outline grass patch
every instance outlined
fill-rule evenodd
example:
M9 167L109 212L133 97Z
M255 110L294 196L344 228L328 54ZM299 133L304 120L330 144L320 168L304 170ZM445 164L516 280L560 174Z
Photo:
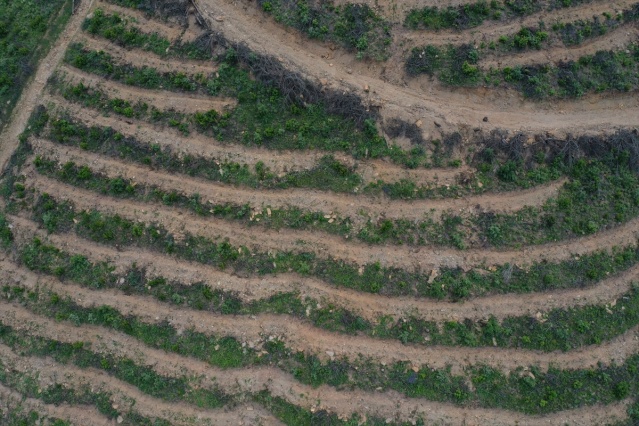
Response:
M259 0L258 3L264 12L272 15L277 22L297 29L314 39L333 41L343 46L349 50L357 52L357 59L372 59L380 61L388 59L389 54L387 50L392 41L389 23L375 13L368 5L348 3L338 6L327 3L317 3L306 0L295 2L290 2L279 0Z
M45 56L63 29L71 14L71 0L55 0L45 1L27 0L21 1L1 0L0 5L0 132L6 125L27 81L34 73L41 58Z

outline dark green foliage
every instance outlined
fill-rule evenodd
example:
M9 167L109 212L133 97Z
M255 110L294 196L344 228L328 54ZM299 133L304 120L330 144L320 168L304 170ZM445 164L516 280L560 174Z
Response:
M10 0L0 0L0 131L7 122L9 117L26 82L35 72L39 59L45 56L50 47L55 41L71 14L71 2L67 0L49 0L45 1L33 0L16 1Z
M411 54L406 63L406 69L409 74L415 75L424 73L430 75L435 75L443 82L450 85L473 85L479 82L481 76L481 72L477 66L479 55L476 49L470 45L455 46L451 45L441 48L430 46L412 48Z
M313 2L305 0L294 2L282 0L259 0L259 3L264 11L273 15L276 21L298 29L313 38L338 42L348 49L357 52L358 59L371 58L377 60L385 60L388 55L387 49L391 42L390 25L379 16L366 4L357 4L347 3L342 6L335 6L331 4L322 2Z
M502 48L509 50L515 49L522 50L534 48L539 50L542 46L542 43L548 39L548 33L541 28L522 28L515 34L511 36L503 36L498 39Z
M0 245L4 248L8 248L12 244L13 240L13 234L10 228L6 218L4 214L0 213Z
M577 61L560 62L557 66L546 66L506 67L501 71L505 82L512 84L530 98L563 97L579 97L589 92L618 91L629 91L639 86L639 50L636 44L632 44L626 49L615 51L599 51L592 55L584 56Z
M451 6L441 9L429 6L422 9L412 9L405 18L404 25L414 29L422 28L436 30L447 28L453 28L459 30L475 27L483 23L484 20L494 17L498 9L495 2L491 2L490 6L486 0L481 0L475 3L470 3L457 6Z

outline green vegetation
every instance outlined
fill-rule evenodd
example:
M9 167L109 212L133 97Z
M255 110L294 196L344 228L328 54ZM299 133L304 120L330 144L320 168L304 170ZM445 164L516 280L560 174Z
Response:
M238 99L238 104L232 112L216 115L201 115L195 118L199 130L222 140L241 141L248 146L262 146L273 149L316 149L348 152L356 158L389 158L394 162L413 168L428 164L424 150L405 151L395 145L390 146L378 133L372 115L367 113L366 117L360 117L363 113L360 99L349 94L334 94L325 106L321 100L313 101L309 83L302 83L306 97L299 97L300 93L290 93L294 88L289 80L280 90L273 87L271 76L263 75L265 82L255 81L246 67L259 77L266 72L262 68L272 68L268 58L260 58L254 54L228 49L224 56L215 58L209 53L208 59L214 59L219 65L218 70L209 76L197 75L193 76L182 73L161 73L151 68L118 63L106 53L86 50L81 44L73 44L68 50L65 59L67 63L82 70L124 83L145 88L184 91L195 91L213 96L225 96ZM151 38L157 43L171 44L169 40L131 29L125 21L119 21L120 33L135 32L133 39L118 36L118 41L122 46L131 48L148 46ZM193 42L181 44L169 52L177 57L187 59L191 51L201 52L201 58L209 45L207 38ZM109 30L108 23L118 18L103 13L97 36ZM88 30L94 23L88 19L85 24ZM292 80L302 78L291 74Z
M60 419L44 415L42 415L35 411L30 411L28 412L20 406L16 407L12 407L5 410L0 410L0 421L8 425L31 426L39 426L43 425L50 426L71 426L71 423Z
M122 416L122 425L129 426L169 426L169 423L161 419L152 419L142 416L134 410L120 411L113 408L110 393L93 389L88 385L82 385L75 388L70 388L60 383L55 383L48 386L39 386L37 374L30 374L20 373L4 362L0 361L0 383L19 392L24 396L41 400L44 404L65 404L94 406L102 414L115 421L118 417ZM37 416L31 412L28 416L19 416L18 412L14 414L10 412L6 413L10 419L24 420L24 423L6 423L6 424L26 426L46 424L47 418ZM53 418L52 426L65 426L69 424ZM8 329L3 326L0 330L0 339L4 340ZM5 413L0 413L0 419L4 420Z
M410 75L425 74L435 76L445 83L451 85L476 85L480 83L511 86L520 91L527 97L532 98L566 97L571 98L579 97L589 92L618 91L629 91L639 87L639 46L634 43L621 50L599 51L592 55L583 56L576 61L561 62L556 65L539 65L506 67L500 70L483 70L475 65L479 59L478 51L469 46L450 46L441 48L430 45L413 49L406 63L406 70Z
M349 360L342 358L321 362L316 356L289 350L280 340L265 340L259 353L257 349L243 348L235 339L211 337L187 329L178 335L177 330L165 323L152 325L141 322L134 317L125 317L111 307L82 308L69 299L64 299L45 290L26 292L20 287L4 286L2 298L18 301L38 314L79 324L92 324L110 327L133 336L151 346L159 346L169 351L199 358L216 365L218 354L229 346L236 349L224 358L224 365L272 365L289 372L298 380L312 386L327 384L339 388L355 387L370 391L378 388L395 390L411 397L454 403L463 406L470 405L506 409L533 414L547 413L600 403L604 404L623 399L638 391L639 356L632 356L622 365L599 366L591 369L561 370L552 367L545 373L531 366L532 377L522 368L506 374L486 366L470 366L465 373L471 376L475 391L466 386L465 376L452 374L450 369L433 369L426 365L421 366L415 371L409 362L398 362L384 366L365 359ZM74 346L57 344L62 349Z
M628 268L639 260L639 253L635 247L617 248L610 253L603 251L558 263L536 262L525 270L509 264L490 266L487 274L485 270L486 266L476 268L465 273L458 269L444 268L440 278L429 280L430 274L419 271L410 271L398 268L382 267L377 262L361 266L331 258L322 258L311 252L292 251L273 253L254 252L248 248L232 246L228 241L216 241L187 233L179 243L161 226L130 221L118 216L105 215L95 210L76 212L70 202L61 203L45 194L38 199L33 212L35 220L51 232L73 231L86 238L109 245L142 247L188 260L211 265L220 269L231 268L237 273L262 275L295 271L303 275L315 276L331 284L368 292L392 295L418 295L424 297L462 299L473 296L494 293L527 292L552 289L581 287Z
M329 155L323 157L315 168L296 172L291 172L282 176L274 175L262 162L255 165L254 170L250 170L248 165L224 160L217 160L212 158L178 154L169 146L163 148L158 144L145 144L132 137L126 137L110 128L94 127L89 128L66 119L52 121L48 137L58 143L77 146L83 149L112 157L124 159L175 173L182 173L186 171L188 175L213 181L245 186L254 188L281 189L296 187L330 189L339 192L353 192L361 183L361 178L352 168L346 167Z
M548 39L548 34L540 24L540 28L522 28L515 34L511 36L501 36L499 39L500 47L506 50L515 50L513 49L521 50L534 48L539 50L542 46L542 43Z
M339 6L323 2L317 3L306 0L291 2L279 0L259 0L258 3L265 12L273 15L276 21L288 26L296 28L312 38L337 42L348 49L356 52L359 59L370 58L381 61L387 59L388 55L387 49L391 43L390 24L378 15L366 4L357 4L349 3Z
M200 60L210 59L210 52L205 45L200 45L193 43L182 43L179 41L171 42L163 36L157 33L148 34L144 32L139 28L133 25L134 21L129 18L122 18L116 13L111 15L98 8L94 10L93 14L84 21L83 26L83 30L93 35L102 37L124 47L133 47L142 49L164 57L176 56L176 57Z
M183 401L188 402L203 408L213 409L223 407L228 401L228 397L216 389L196 388L184 378L176 378L164 376L157 373L149 366L142 366L127 358L108 354L93 352L83 342L65 343L40 337L26 335L22 332L16 332L10 327L0 324L0 342L8 346L15 352L20 353L24 356L48 356L63 364L72 364L82 368L92 368L105 371L118 379L137 387L141 391L153 397L171 402Z
M249 73L237 67L237 58L232 50L227 53L226 58L215 74L210 77L200 75L192 76L179 72L162 73L147 67L140 68L127 64L118 64L107 53L85 50L80 44L72 44L65 58L66 62L84 71L127 84L145 88L195 92L216 96L228 96L238 99L238 104L233 111L218 115L202 115L194 117L201 131L213 135L220 141L231 140L240 141L248 146L261 146L271 149L316 149L347 152L357 158L377 158L388 157L397 163L417 166L423 164L426 155L421 152L407 152L396 146L388 146L385 140L379 135L373 121L366 121L363 130L359 129L354 122L335 115L329 115L322 105L309 104L305 106L291 105L280 92L251 79Z
M450 6L441 9L437 7L430 6L419 9L411 9L405 18L404 25L412 29L427 29L431 30L448 29L462 30L479 26L486 20L510 20L542 11L575 6L591 0L546 0L542 1L536 0L480 0L473 3L468 3L455 6Z
M50 0L46 1L30 0L17 1L7 0L0 0L0 132L7 122L24 86L31 75L35 72L39 60L44 57L57 38L71 15L71 0Z
M546 351L570 350L607 341L639 324L639 287L633 287L613 305L595 305L569 309L555 309L538 318L524 316L504 318L501 322L492 317L487 321L451 321L441 324L412 316L396 319L382 315L374 321L368 321L344 308L307 297L303 299L296 293L278 293L266 299L245 303L234 292L212 289L203 282L187 285L155 275L151 276L133 263L125 272L116 275L114 266L107 262L93 263L83 256L71 254L36 240L19 248L20 261L29 269L54 276L61 280L71 280L92 289L112 288L128 294L151 295L160 301L184 307L227 315L256 315L265 313L286 314L326 330L352 334L364 334L370 337L398 340L405 344L457 346L491 346L522 348Z
M406 70L410 75L425 74L432 76L436 75L441 81L451 85L476 85L480 80L482 73L477 65L479 58L479 53L473 46L467 45L455 46L451 45L441 48L430 45L422 47L414 47L406 64Z

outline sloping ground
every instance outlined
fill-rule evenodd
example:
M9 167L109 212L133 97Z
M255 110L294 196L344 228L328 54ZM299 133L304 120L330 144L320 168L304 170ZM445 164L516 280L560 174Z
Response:
M2 136L0 159L4 167L0 223L0 399L7 408L33 411L74 424L262 424L266 425L437 424L635 424L639 391L639 305L636 285L639 269L637 198L634 186L638 146L631 129L639 124L635 92L540 104L499 89L450 89L422 78L403 85L391 62L403 56L397 49L387 64L357 61L351 53L305 38L275 23L248 3L213 0L158 2L158 9L129 10L115 0L83 3L21 100L16 119ZM340 141L347 148L320 150L303 145L310 132L331 140L321 125L339 118L301 95L291 101L258 82L248 93L244 76L287 84L339 100L348 93L362 97L375 114L352 128L389 149L378 159L350 148L358 139ZM96 8L125 17L140 32L177 44L196 40L204 61L152 52L149 39L128 36L115 43L82 30L83 21L95 17ZM433 33L433 43L468 42L503 34L542 18L573 19L629 6L630 2L591 2L515 20L488 22L470 31ZM538 216L549 230L559 219L579 230L536 245L499 245L500 219L526 223L512 232L529 232L529 215ZM570 139L543 145L547 133L611 135L619 126L627 130L622 143L601 154ZM367 238L365 232L389 233L388 222L435 234L423 243ZM581 224L582 217L565 217L563 207L591 201L615 206L598 222ZM573 54L557 47L551 50L499 57L509 64L542 62ZM606 178L592 195L578 193L583 168L600 167ZM409 2L396 9L386 1L383 12L398 23L408 7L458 5L454 2ZM60 91L61 78L80 94L84 89L102 91L100 102L80 101ZM483 222L471 222L469 234L458 234L454 221L474 215L489 223L486 239L476 239ZM612 41L625 45L633 36L614 37L623 27L578 49L579 56ZM400 118L413 138L380 139L392 118ZM420 43L431 35L394 27L395 43ZM519 140L487 138L489 130L526 131ZM261 59L243 48L274 59L268 74L252 67ZM263 182L288 175L299 179L288 186L268 186ZM139 115L121 113L117 106L145 103ZM269 141L290 136L292 149L273 149ZM333 156L332 171L313 175L327 154ZM73 43L81 43L86 56L64 55ZM379 192L358 192L381 180ZM246 110L254 114L254 123L241 123ZM432 159L432 163L406 161L411 156ZM415 197L423 187L433 189L429 196ZM347 121L357 112L341 110ZM217 37L202 38L211 28ZM350 178L358 184L343 189Z

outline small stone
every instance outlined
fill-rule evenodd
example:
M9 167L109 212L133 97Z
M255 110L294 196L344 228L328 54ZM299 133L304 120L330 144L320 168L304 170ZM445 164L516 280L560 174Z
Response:
M418 128L421 128L423 124L422 120L417 120L415 124Z
M370 90L370 89L369 85L365 84L363 87L363 89L365 92L369 92Z
M435 126L439 128L441 127L441 124L436 121L434 121Z
M326 351L326 354L331 358L333 358L335 354L333 351Z
M123 418L122 416L118 416L117 419L117 423L120 424L122 423L124 419Z
M224 17L222 16L217 16L213 19L218 22L222 22L224 21Z
M248 406L247 409L247 411L253 411L253 407Z
M485 116L483 119L483 122L488 122L489 120L487 119L489 118Z

